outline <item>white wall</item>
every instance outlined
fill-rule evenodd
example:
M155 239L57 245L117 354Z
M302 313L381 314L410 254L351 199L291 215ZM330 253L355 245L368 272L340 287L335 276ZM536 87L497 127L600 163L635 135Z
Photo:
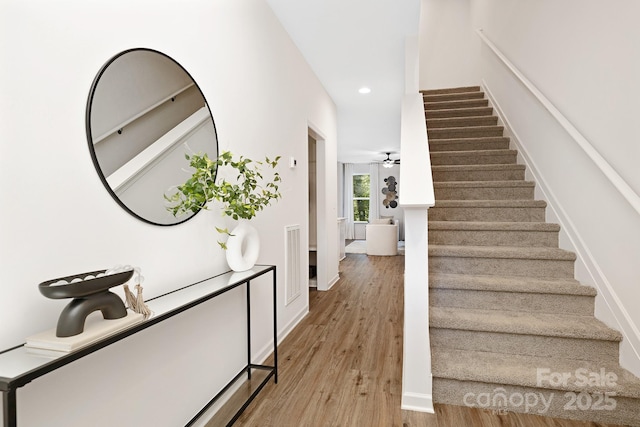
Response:
M420 65L419 72L420 90L463 86L478 85L479 79L477 68L477 47L479 43L470 24L471 20L471 15L469 7L471 0L421 0L420 39Z
M614 6L595 0L539 1L457 0L453 1L426 0L425 14L435 7L442 14L432 18L432 24L421 29L421 67L431 67L436 62L449 66L452 77L456 75L456 62L448 59L432 39L425 44L425 34L452 41L446 49L468 51L479 60L472 68L477 83L482 82L512 127L508 131L516 148L520 149L520 160L529 166L529 179L537 179L537 197L548 201L547 221L561 223L561 247L577 252L576 276L582 283L597 287L596 316L625 335L621 347L621 364L640 375L640 314L636 306L640 296L638 285L640 274L637 256L640 252L640 223L638 214L607 179L601 170L533 96L477 37L464 40L459 36L482 28L484 33L529 80L543 93L636 193L640 193L640 173L637 164L640 154L636 116L640 110L640 56L637 47L640 42L640 33L635 19L640 12L640 4L631 0L617 2ZM469 75L460 76L460 82L451 82L443 75L435 80L436 72L421 75L421 89L462 85L470 82ZM447 19L456 16L457 22Z
M640 110L640 55L637 50L640 34L635 18L640 12L640 3L622 0L614 6L593 0L556 2L549 0L533 2L520 1L508 3L491 0L478 0L473 3L473 26L484 30L485 34L562 113L636 193L640 193L640 173L637 164L640 154L636 116ZM578 145L506 69L484 45L480 52L480 67L487 88L491 91L513 127L523 148L522 155L538 178L538 196L549 200L548 219L562 223L561 246L578 252L576 275L582 283L597 287L596 316L626 335L621 347L621 363L629 369L640 375L640 314L638 310L640 267L636 261L640 250L640 217Z
M0 228L0 349L22 343L27 336L53 327L64 302L46 299L37 292L37 284L48 279L127 263L140 266L145 277L145 297L152 297L227 270L223 252L217 247L214 226L226 223L216 211L203 213L176 227L154 227L129 216L106 193L92 165L85 136L84 109L91 82L102 64L117 52L134 47L149 47L170 55L189 71L207 98L216 123L220 147L252 157L280 155L300 159L295 170L281 164L283 199L263 212L254 222L260 233L263 247L259 261L283 267L284 226L292 223L307 227L307 131L310 121L324 136L327 188L336 188L336 108L263 0L205 0L156 2L115 0L96 2L73 1L59 2L9 0L2 3L0 17L2 50L5 66L1 67L0 127L2 134L0 161ZM243 292L237 291L203 305L43 377L18 391L19 426L130 426L149 425L173 427L184 424L243 364L244 323ZM256 360L268 353L271 322L261 320L270 313L270 279L258 281L252 296ZM279 328L284 335L308 310L307 294L284 309L283 274L278 274ZM337 233L325 233L323 245L332 251L328 255L328 278L338 277ZM335 193L325 193L324 214L335 228L336 206Z
M636 143L639 133L633 124L640 109L640 82L637 78L640 71L640 54L637 48L640 36L636 18L640 12L640 3L632 0L618 1L614 7L596 0L570 0L559 2L548 0L534 2L518 1L505 6L503 2L492 0L475 0L474 26L483 28L486 34L569 119L613 166L636 192L640 194L640 177L637 162L640 157L640 145Z

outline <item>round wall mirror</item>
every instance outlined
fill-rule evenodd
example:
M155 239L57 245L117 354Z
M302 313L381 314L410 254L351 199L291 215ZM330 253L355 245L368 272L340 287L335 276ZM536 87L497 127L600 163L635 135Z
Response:
M202 92L186 70L170 57L155 50L139 48L122 52L113 57L101 68L93 82L87 104L86 115L86 129L90 152L99 176L110 194L125 210L140 220L157 225L174 225L190 219L194 214L176 218L166 208L165 195L169 196L176 191L174 187L185 182L191 175L185 154L207 153L211 159L218 157L218 145L214 121Z

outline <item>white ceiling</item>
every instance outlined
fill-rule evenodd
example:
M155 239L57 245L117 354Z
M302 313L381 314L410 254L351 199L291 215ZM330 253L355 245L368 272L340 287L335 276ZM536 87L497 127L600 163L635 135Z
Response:
M385 152L400 152L400 111L401 99L404 92L405 68L404 48L406 36L418 34L420 0L266 0L336 104L338 115L338 162L366 163L380 161L386 157ZM358 94L358 89L363 86L371 87L371 93L366 95Z

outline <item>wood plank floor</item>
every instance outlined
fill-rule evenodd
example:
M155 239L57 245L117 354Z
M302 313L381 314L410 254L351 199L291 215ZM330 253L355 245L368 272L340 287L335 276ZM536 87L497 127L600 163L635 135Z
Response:
M279 381L277 385L271 381L234 425L239 426L281 427L296 426L322 427L327 426L359 427L380 426L432 427L495 426L539 426L578 427L602 425L514 413L500 414L480 409L445 405L435 405L435 414L401 411L403 288L404 257L369 257L365 255L349 254L340 264L341 280L328 292L310 291L310 313L289 335L279 347ZM215 426L210 422L207 427Z

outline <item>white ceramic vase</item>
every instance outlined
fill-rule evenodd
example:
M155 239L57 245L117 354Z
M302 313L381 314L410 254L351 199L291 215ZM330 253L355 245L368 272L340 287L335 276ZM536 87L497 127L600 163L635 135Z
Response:
M250 224L248 220L241 220L231 232L226 244L227 247L226 254L227 263L232 270L238 272L249 270L255 265L259 254L260 244L258 233L256 229Z

